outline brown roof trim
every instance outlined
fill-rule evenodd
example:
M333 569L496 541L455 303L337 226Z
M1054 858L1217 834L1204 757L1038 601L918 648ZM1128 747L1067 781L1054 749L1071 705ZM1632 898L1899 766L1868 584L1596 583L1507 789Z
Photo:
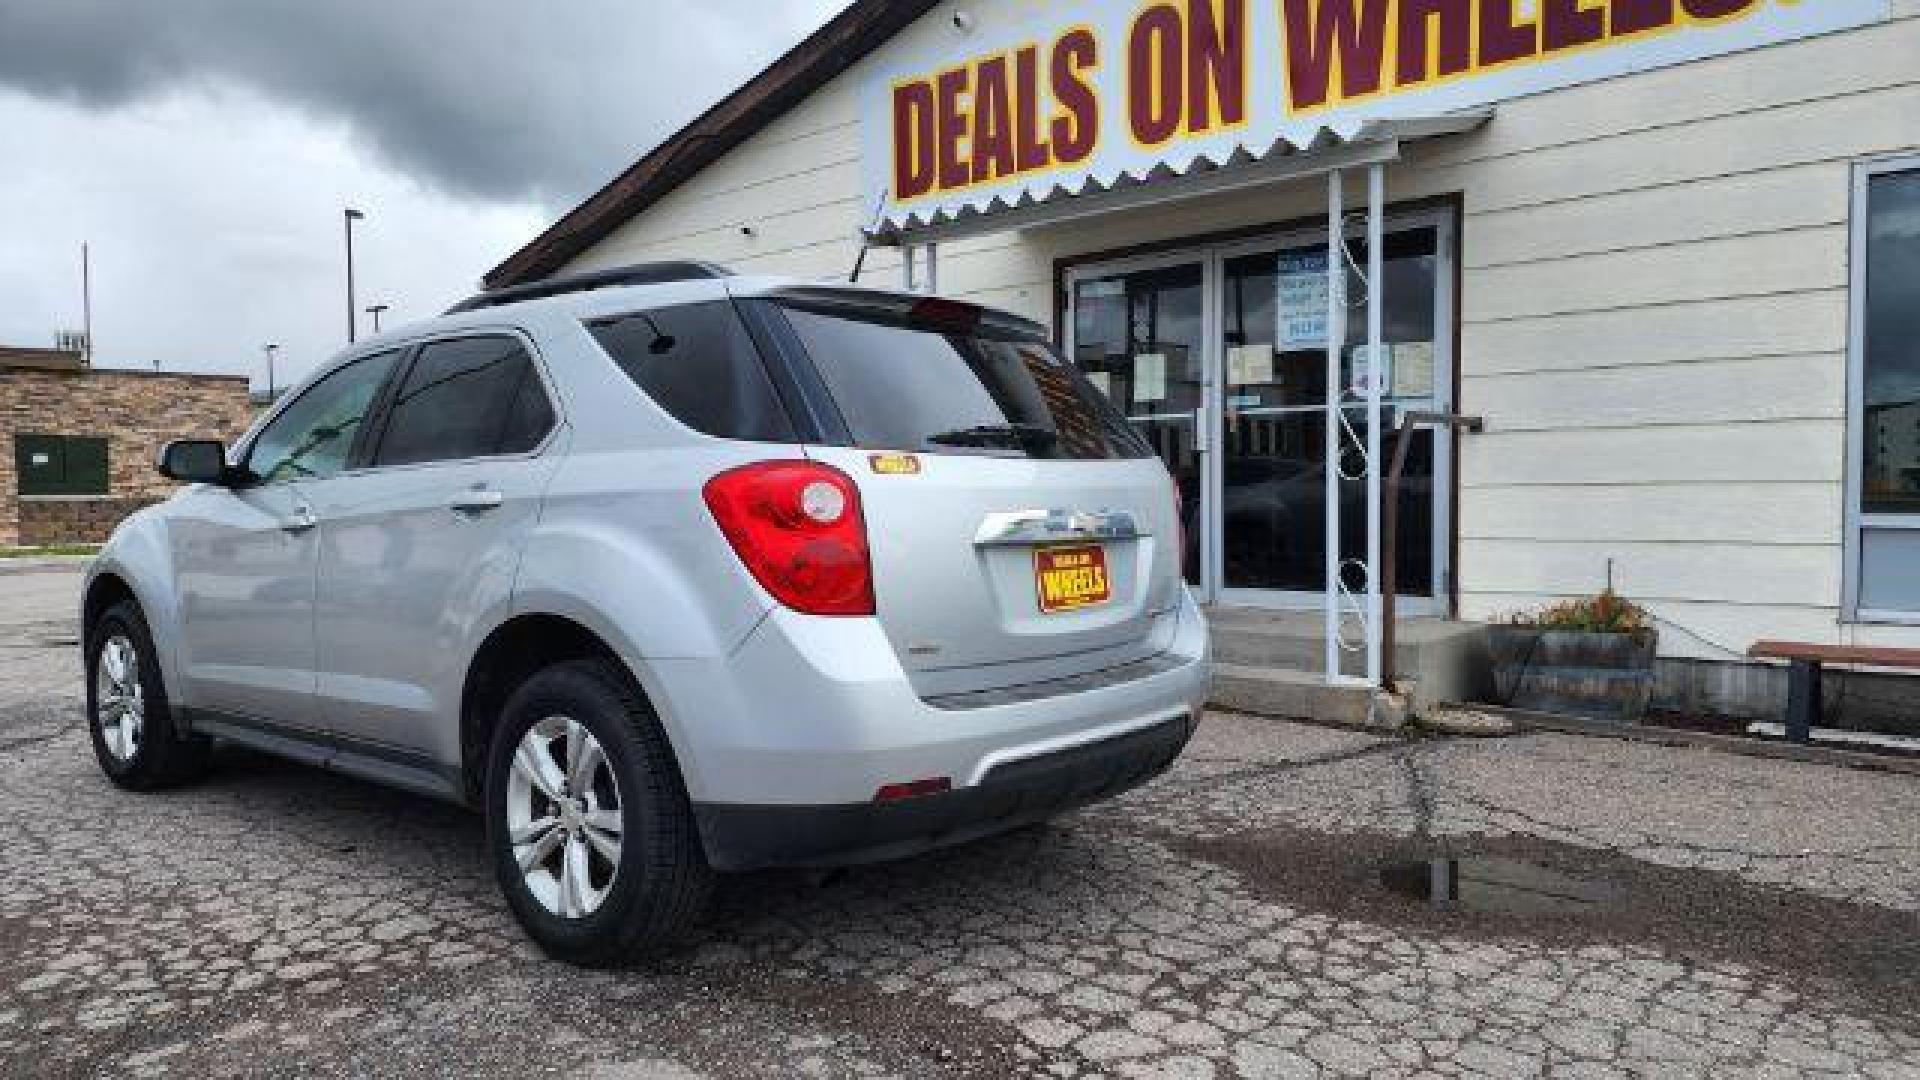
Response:
M487 289L519 285L549 276L826 84L936 5L937 0L856 0L841 13L740 88L724 98L483 277Z

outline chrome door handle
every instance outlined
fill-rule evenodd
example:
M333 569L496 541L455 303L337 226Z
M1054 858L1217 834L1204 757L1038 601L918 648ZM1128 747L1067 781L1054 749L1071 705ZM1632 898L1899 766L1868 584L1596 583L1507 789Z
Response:
M296 509L292 516L280 523L282 530L291 534L300 534L311 530L317 526L318 520L310 507L302 506Z
M498 508L504 504L504 495L496 490L477 488L457 493L448 500L448 507L456 513L465 514L478 514Z
M1133 516L1125 511L1079 511L1064 509L1032 510L990 513L984 518L973 543L980 547L1019 546L1067 541L1135 539L1142 535Z

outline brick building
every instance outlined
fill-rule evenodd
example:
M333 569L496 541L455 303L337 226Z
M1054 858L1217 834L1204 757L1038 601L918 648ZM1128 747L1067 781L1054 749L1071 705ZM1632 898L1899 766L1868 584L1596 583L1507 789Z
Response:
M153 470L156 452L166 441L187 437L236 438L253 415L245 377L99 369L85 364L80 353L61 350L0 348L0 473L0 546L100 542L127 514L166 497L173 486Z

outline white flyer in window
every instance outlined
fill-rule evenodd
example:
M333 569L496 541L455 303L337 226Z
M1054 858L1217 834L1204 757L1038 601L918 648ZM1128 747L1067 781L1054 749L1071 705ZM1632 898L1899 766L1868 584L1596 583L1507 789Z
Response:
M1088 380L1100 391L1102 395L1110 399L1112 398L1111 374L1106 371L1088 371L1084 373Z
M1270 343L1260 342L1255 344L1230 348L1228 352L1228 382L1233 386L1264 385L1274 383L1273 349Z
M1164 401L1166 397L1166 355L1161 353L1136 354L1133 358L1133 399L1136 404Z
M1391 343L1383 343L1378 366L1374 363L1370 348L1364 345L1353 347L1350 351L1349 376L1349 393L1355 398L1365 398L1368 394L1371 380L1378 378L1383 394L1392 383L1396 346Z
M1404 342L1393 345L1391 373L1391 396L1398 398L1424 398L1433 396L1435 348L1433 342Z

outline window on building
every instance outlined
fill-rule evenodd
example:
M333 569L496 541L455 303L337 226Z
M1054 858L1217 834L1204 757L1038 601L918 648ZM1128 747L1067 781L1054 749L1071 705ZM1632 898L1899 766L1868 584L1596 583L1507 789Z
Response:
M1854 190L1851 373L1848 609L1855 617L1920 620L1920 157L1868 163L1857 170Z
M21 497L102 496L109 494L108 441L105 437L37 434L21 432L15 435L14 446L18 492Z
M383 467L531 452L545 437L554 417L528 350L516 337L483 336L434 342L422 348L394 399L374 464Z

